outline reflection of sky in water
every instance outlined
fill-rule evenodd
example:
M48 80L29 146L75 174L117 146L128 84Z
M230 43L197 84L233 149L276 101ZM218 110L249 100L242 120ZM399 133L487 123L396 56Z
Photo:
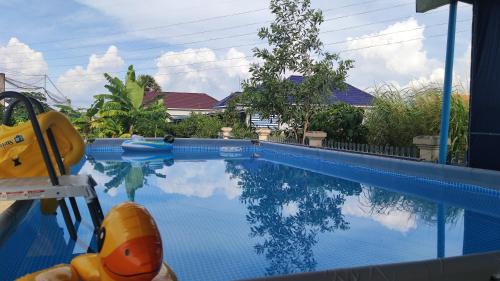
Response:
M227 159L191 160L185 155L182 161L153 160L148 162L107 160L88 160L79 173L90 173L99 184L97 191L105 212L121 201L133 200L148 207L158 224L164 243L165 258L183 280L230 280L343 267L418 260L435 258L439 247L445 250L446 257L500 248L500 241L496 241L494 232L500 229L500 220L477 212L466 211L469 223L465 224L463 209L444 204L444 217L438 218L436 201L398 193L359 183L265 161L252 159ZM29 227L45 221L39 216L30 216L19 229L29 234L19 236L5 246L0 246L0 258L10 257L16 243L40 244L49 257L29 258L35 262L52 264L66 262L73 253L82 253L89 238L89 221L84 221L78 231L82 239L76 247L69 244L61 216L45 219L50 231ZM52 244L46 242L49 233L56 233L53 243L63 241L60 255L49 249ZM437 224L440 219L445 225L445 244L437 244ZM7 264L12 269L22 257L13 257ZM0 272L7 272L7 265L0 264ZM481 229L481 238L474 234L476 228ZM390 178L392 184L400 179ZM81 211L85 209L81 201ZM475 223L470 223L472 217Z
M161 171L167 175L166 180L152 176L151 184L157 187L167 194L178 194L188 196L193 196L203 198L212 197L214 193L221 192L229 199L235 199L241 194L241 190L238 186L236 180L232 179L225 172L226 164L222 161L211 160L200 162L178 162L171 167L164 167Z

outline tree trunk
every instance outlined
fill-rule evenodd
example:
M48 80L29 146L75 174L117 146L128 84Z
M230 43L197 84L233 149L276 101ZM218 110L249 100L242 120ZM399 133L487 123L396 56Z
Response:
M133 133L134 125L132 125L134 124L130 125L129 132L130 135L134 134Z
M306 135L307 129L308 131L309 120L308 115L306 115L304 122L303 131L302 144L305 144Z
M307 130L309 127L309 112L306 112L305 116L304 117L304 131L302 135L302 144L306 144L306 134Z

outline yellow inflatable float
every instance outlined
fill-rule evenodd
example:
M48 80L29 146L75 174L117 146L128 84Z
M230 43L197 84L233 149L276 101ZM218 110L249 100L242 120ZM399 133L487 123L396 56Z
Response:
M25 122L20 125L11 127L4 125L0 125L0 178L14 178L25 177L48 176L47 170L32 126L30 122ZM62 113L51 111L50 112L42 113L37 116L42 132L46 132L50 128L53 133L65 167L68 170L70 166L79 162L84 153L84 144L80 135L76 130L68 119ZM54 167L58 167L52 152L51 157ZM47 144L48 142L46 134L43 134Z
M41 176L48 176L47 168L44 163L43 157L36 137L31 122L28 121L20 125L11 127L4 125L0 125L0 178L21 178ZM49 143L46 131L51 128L67 174L69 174L69 167L79 162L84 153L84 144L80 135L76 130L68 119L62 113L51 111L52 112L40 113L37 117L42 132L44 132L45 143ZM57 208L57 201L53 199L42 200L41 208L43 213L50 214L54 213ZM58 167L57 166L53 151L50 155L54 167Z
M84 254L73 259L70 265L60 265L16 279L20 281L126 281L176 281L177 279L173 271L163 261L163 252L161 238L155 222L147 210L138 204L127 202L118 205L111 209L102 224L99 234L99 250L97 254Z

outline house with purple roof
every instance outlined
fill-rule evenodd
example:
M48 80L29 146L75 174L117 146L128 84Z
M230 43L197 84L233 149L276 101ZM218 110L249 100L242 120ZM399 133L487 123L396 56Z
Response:
M327 99L326 103L329 104L345 103L356 107L365 108L369 108L373 106L374 96L366 92L347 83L346 84L345 90L341 90L333 89L330 96ZM256 114L251 116L246 116L246 120L247 124L250 124L255 127L262 127L277 128L279 127L278 118L262 119ZM214 105L214 109L220 110L224 110L232 99L240 96L243 92L234 92ZM303 76L293 75L287 79L296 84L299 84L303 82L304 78ZM238 108L243 111L245 109Z

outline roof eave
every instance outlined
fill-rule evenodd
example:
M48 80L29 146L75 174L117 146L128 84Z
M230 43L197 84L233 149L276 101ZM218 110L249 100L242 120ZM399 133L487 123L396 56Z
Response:
M438 8L445 5L450 4L450 0L416 0L416 12L419 13L424 13L431 10ZM471 4L473 4L474 0L459 0L459 1Z

